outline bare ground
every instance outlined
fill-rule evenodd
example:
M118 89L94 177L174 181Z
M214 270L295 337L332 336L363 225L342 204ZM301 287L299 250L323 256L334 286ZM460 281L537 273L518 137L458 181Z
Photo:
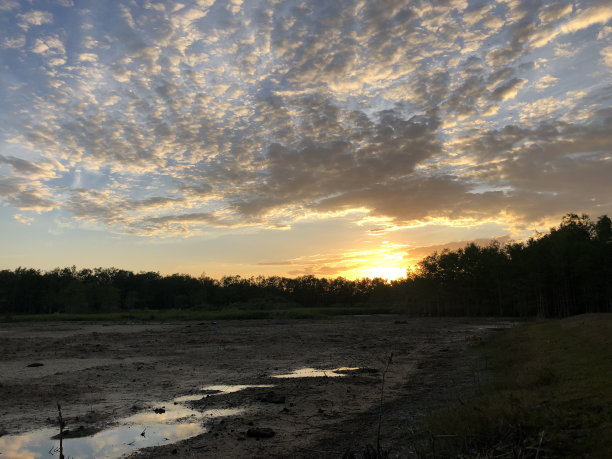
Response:
M100 430L140 409L150 409L153 403L195 393L203 386L219 384L274 384L274 388L255 388L191 402L196 410L238 407L249 409L242 415L210 420L205 433L175 444L151 448L135 453L140 457L340 457L351 451L359 458L368 444L375 446L378 438L391 457L409 457L413 446L410 432L415 420L426 411L469 387L478 377L478 362L468 343L511 323L490 319L440 318L410 318L399 316L348 316L325 320L281 320L154 323L13 323L0 325L0 434L18 434L38 428L57 425L57 402L61 403L68 426L79 424L88 432ZM323 368L360 367L345 377L281 379L271 377L305 367ZM392 353L393 357L385 378L381 436L377 436L380 411L382 374ZM248 430L268 428L275 434L270 438L257 438L247 435Z

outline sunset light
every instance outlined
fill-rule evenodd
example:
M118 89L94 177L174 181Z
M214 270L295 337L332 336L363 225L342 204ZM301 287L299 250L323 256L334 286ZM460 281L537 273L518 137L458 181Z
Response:
M390 6L385 2L266 0L239 1L189 0L185 2L66 0L0 1L0 229L3 233L0 268L110 267L171 273L255 276L400 277L424 255L475 240L524 240L538 231L546 231L567 212L585 212L594 216L612 213L610 122L612 93L612 3L598 0L565 0L557 2L458 0L443 1L401 0Z
M405 278L406 276L407 269L398 267L385 267L377 266L371 268L367 270L364 277L375 278L381 278L390 281Z

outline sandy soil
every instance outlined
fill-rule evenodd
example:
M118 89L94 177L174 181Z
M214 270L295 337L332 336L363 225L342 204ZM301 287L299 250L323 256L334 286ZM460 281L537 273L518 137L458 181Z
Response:
M382 376L390 354L394 355L385 377L381 442L393 457L407 457L410 451L409 429L416 417L474 382L478 363L468 343L511 323L489 319L409 318L398 316L354 316L326 320L185 322L167 323L0 323L0 435L13 435L39 428L57 425L57 402L61 403L68 427L79 425L87 432L103 429L138 410L150 410L155 403L198 392L202 386L238 384L275 385L271 388L252 388L230 394L210 396L189 403L197 410L246 408L240 415L207 420L205 433L181 442L138 452L138 457L340 457L351 449L359 458L366 444L376 444ZM273 378L307 366L329 370L340 367L361 368L342 377ZM257 438L250 435L265 427L272 438Z

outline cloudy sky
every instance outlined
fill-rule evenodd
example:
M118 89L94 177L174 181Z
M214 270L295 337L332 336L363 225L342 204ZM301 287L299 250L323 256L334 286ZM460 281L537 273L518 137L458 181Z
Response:
M0 268L108 267L213 276L240 275L396 276L434 249L475 239L519 240L558 223L566 212L612 215L612 3L608 0L333 0L187 0L183 2L148 0L0 0Z

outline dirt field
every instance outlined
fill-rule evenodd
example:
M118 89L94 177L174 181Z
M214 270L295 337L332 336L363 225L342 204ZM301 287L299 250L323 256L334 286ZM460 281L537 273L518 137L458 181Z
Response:
M469 386L477 376L478 362L468 347L470 341L511 323L487 319L409 318L398 316L354 316L326 320L185 322L175 323L22 323L0 324L0 441L2 458L11 457L17 435L41 428L58 429L57 402L61 404L67 427L73 435L82 436L113 427L121 420L139 413L151 413L160 406L175 405L177 397L193 395L180 400L196 412L207 412L207 417L183 419L182 424L195 421L205 427L200 434L177 443L159 442L159 446L134 453L140 457L340 457L350 449L359 457L367 444L376 444L381 395L382 374L392 353L385 380L381 444L394 457L409 457L411 445L409 430L415 419L427 409ZM326 370L323 377L283 378L273 377L308 367ZM205 386L234 384L273 386L248 388L230 393L200 390ZM359 368L336 378L331 370L340 367ZM147 425L134 423L134 430L144 427L141 437L145 437ZM63 454L73 457L68 449Z

